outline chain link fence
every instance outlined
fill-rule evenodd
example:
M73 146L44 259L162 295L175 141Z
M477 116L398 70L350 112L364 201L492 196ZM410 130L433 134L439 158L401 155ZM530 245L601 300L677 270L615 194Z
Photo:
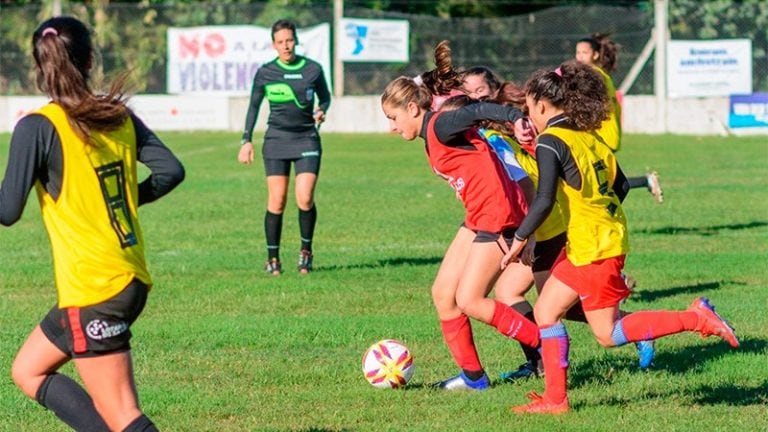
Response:
M345 17L407 20L410 25L411 62L404 64L380 63L344 63L344 95L379 94L389 81L401 75L414 76L433 67L433 47L444 38L451 41L454 64L460 67L483 65L490 67L505 79L522 83L530 73L540 68L552 68L561 62L573 58L576 40L595 32L609 33L621 47L617 69L612 76L619 86L651 36L653 24L653 12L650 2L631 6L568 6L548 8L535 13L489 19L469 18L448 19L430 16L390 13L358 8L346 8ZM112 3L102 7L66 2L63 14L76 16L90 24L101 53L100 63L105 76L128 69L134 71L135 93L166 93L166 31L168 27L211 25L256 25L268 27L278 18L291 18L301 27L333 21L333 6L294 9L267 3L248 4L184 3L168 5ZM730 7L730 12L714 19L700 3L690 0L672 0L670 10L680 11L675 5L685 6L682 13L670 14L670 31L673 39L751 38L753 46L753 91L768 91L768 32L760 29L754 17L767 15L768 2L715 1L707 3ZM31 35L34 29L49 13L39 5L3 6L0 18L0 95L35 95L30 48ZM653 94L653 58L651 58L629 90L629 94Z

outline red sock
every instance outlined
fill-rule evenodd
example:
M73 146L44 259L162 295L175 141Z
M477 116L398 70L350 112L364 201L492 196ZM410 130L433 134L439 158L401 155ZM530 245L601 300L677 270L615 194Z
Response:
M698 319L695 312L681 311L641 311L634 312L622 318L621 323L625 337L627 342L634 342L655 339L664 336L678 333L695 329Z
M440 324L444 339L455 361L460 368L467 371L483 371L474 342L471 325L468 317L464 313L457 318L449 320L441 320Z
M539 346L539 329L535 323L531 321L511 307L500 302L496 301L493 317L491 323L499 332L524 344L534 348Z
M540 327L541 335L541 343L542 357L545 375L545 392L544 397L549 401L553 403L561 403L567 396L567 378L569 346L569 339L565 328L562 323L558 323L551 326L544 326Z

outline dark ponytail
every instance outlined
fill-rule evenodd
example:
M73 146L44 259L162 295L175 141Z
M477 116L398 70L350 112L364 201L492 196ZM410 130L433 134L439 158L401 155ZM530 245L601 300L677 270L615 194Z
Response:
M579 130L591 130L598 129L603 121L607 119L610 112L609 101L604 81L597 71L590 66L584 65L574 61L570 61L563 64L555 70L540 70L534 73L525 85L525 93L536 101L546 99L553 105L563 110Z
M461 88L463 82L461 76L454 68L452 62L452 53L449 40L444 40L437 44L434 50L435 62L435 68L421 75L423 85L434 95L448 95L452 90Z
M56 17L43 22L33 34L32 41L33 55L37 68L37 84L39 89L47 94L56 103L60 105L71 119L74 125L87 141L90 130L108 131L116 129L123 124L131 113L125 104L126 99L123 88L127 80L127 73L117 79L106 95L95 95L89 86L90 70L93 64L94 51L89 31L83 23L73 17Z
M598 33L593 33L590 37L584 38L577 42L582 42L589 43L593 51L600 53L595 63L607 73L613 72L616 68L618 57L618 52L621 46L609 38L610 34Z

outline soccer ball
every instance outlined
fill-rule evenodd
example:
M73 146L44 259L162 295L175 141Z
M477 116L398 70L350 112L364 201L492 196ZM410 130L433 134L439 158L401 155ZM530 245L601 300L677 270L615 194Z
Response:
M380 388L399 388L405 386L413 375L414 371L413 357L407 347L399 341L390 339L385 339L375 343L369 347L363 356L362 361L362 369L365 377L368 382L375 387Z

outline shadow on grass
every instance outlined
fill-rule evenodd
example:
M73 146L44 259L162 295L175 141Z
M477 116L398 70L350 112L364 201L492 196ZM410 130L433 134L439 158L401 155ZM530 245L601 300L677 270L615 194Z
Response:
M696 403L704 405L717 405L722 404L739 406L760 405L764 405L768 404L768 379L755 387L746 387L728 383L715 386L701 386L694 393L698 395L695 398Z
M722 286L731 285L747 285L743 282L733 281L715 281L711 282L707 282L690 285L678 286L671 287L649 291L640 290L634 290L628 301L652 302L662 298L676 296L682 294L700 294L705 291L720 289ZM688 305L681 305L682 308Z
M396 266L423 266L439 264L443 258L441 257L420 257L416 258L402 257L393 257L395 258L381 259L371 263L352 264L344 265L318 266L313 269L313 271L332 271L358 269L372 269Z
M666 399L675 395L687 396L692 397L692 403L700 405L717 405L742 406L765 405L768 401L768 380L754 386L750 386L726 383L721 385L702 385L692 389L681 389L669 387L662 389L651 390L644 393L642 399ZM630 397L612 396L594 404L576 403L572 405L576 409L594 405L625 406L636 402L636 397Z
M768 222L762 221L756 221L748 223L736 224L718 225L706 227L665 227L654 229L648 229L639 231L643 233L668 235L685 234L691 234L705 236L710 236L719 234L720 231L729 230L741 230L757 228L768 226Z
M723 357L740 353L768 354L768 340L749 337L740 339L740 348L734 349L724 342L714 344L705 343L671 351L665 351L663 347L657 349L656 356L650 370L662 370L672 374L685 374L700 368L703 364L715 361ZM577 367L569 368L569 388L576 388L598 384L608 384L613 381L613 377L617 372L642 373L634 357L631 359L602 356L578 363ZM618 348L619 349L629 349L634 347Z

